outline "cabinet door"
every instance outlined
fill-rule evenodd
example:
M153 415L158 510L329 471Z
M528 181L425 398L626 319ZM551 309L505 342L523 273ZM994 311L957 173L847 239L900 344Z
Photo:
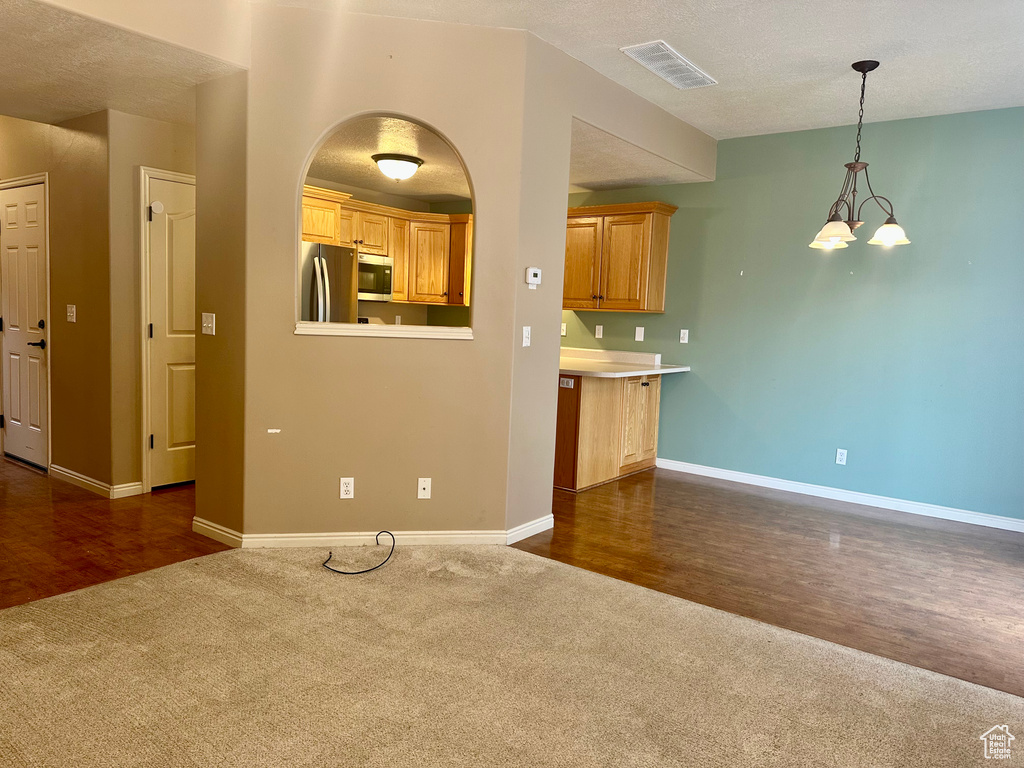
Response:
M388 254L393 260L392 301L409 301L408 288L409 231L410 227L409 222L401 219L391 218L390 222L388 244Z
M337 241L335 244L347 247L355 247L356 233L356 212L339 207L338 221L337 228L338 232Z
M639 377L627 377L623 382L620 419L619 466L624 467L639 461L643 450L643 427L647 402L646 395L647 387L643 387L644 379Z
M450 232L450 239L448 304L458 306L470 306L470 297L473 233L473 220L471 214L451 215Z
M565 262L563 286L563 309L595 309L598 305L598 296L600 292L600 269L603 234L603 217L581 217L567 219Z
M601 297L599 305L600 309L637 311L646 309L646 304L650 265L651 214L625 214L604 217L604 225L599 293Z
M359 211L356 216L356 236L359 252L381 255L387 255L389 223L389 217L384 215Z
M341 209L338 203L311 197L303 196L302 201L302 240L332 245L339 245L339 221L341 214Z
M410 225L409 262L409 300L413 302L436 303L447 303L449 266L450 226L445 224L412 221Z
M657 458L660 400L660 376L644 377L641 386L645 402L643 409L643 422L640 429L640 451L637 461L649 461Z

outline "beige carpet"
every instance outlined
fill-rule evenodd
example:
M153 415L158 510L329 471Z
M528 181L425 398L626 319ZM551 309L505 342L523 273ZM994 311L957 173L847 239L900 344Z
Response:
M1017 735L1020 754L999 764L1024 763L1024 700L649 591L507 547L399 547L386 568L364 576L338 576L320 568L324 550L233 550L0 612L0 766L356 766L816 766L986 766L980 734L998 723ZM387 548L342 549L340 562L373 564Z

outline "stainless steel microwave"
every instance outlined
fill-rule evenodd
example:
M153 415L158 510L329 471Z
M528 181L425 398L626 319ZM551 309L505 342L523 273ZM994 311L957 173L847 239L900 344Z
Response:
M358 269L358 299L365 301L376 301L387 302L391 300L392 294L393 261L391 257L360 253L357 257Z

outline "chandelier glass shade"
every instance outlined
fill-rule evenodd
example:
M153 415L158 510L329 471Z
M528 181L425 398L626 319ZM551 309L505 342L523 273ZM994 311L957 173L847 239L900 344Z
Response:
M861 141L867 73L877 68L880 62L870 60L854 62L852 68L862 74L862 80L855 156L853 161L844 165L847 171L839 196L830 208L826 223L810 244L811 248L829 250L848 247L848 243L857 239L853 231L864 223L860 217L864 205L869 201L874 201L888 217L867 244L887 246L910 244L904 231L896 221L891 200L873 192L868 173L868 163L861 161ZM861 173L870 195L858 203L858 182Z

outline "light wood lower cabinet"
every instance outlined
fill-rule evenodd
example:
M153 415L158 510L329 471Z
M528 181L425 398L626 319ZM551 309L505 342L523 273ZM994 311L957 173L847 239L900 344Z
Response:
M660 403L660 375L639 377L613 378L574 376L559 376L554 483L556 487L578 491L654 466L657 454L658 422Z

